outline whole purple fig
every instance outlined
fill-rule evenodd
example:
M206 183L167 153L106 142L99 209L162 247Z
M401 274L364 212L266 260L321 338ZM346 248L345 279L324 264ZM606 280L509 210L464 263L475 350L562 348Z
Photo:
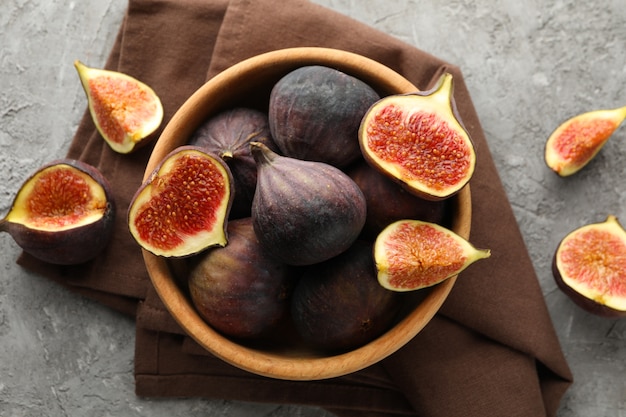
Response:
M211 117L197 129L190 140L190 144L199 146L220 157L227 163L233 175L235 194L230 214L231 218L249 217L251 204L255 189L257 172L255 162L250 152L250 142L262 142L272 150L279 151L271 136L267 114L256 109L245 107L236 107L218 113Z
M307 265L317 263L338 255L350 247L359 235L365 223L366 211L366 202L362 192L353 180L340 170L325 163L301 160L276 154L263 144L253 142L250 147L257 165L257 186L252 205L252 214L254 229L260 242L272 255L288 264L295 265Z
M375 339L390 328L401 305L398 293L384 288L378 283L371 244L357 240L348 250L338 256L324 262L307 267L298 281L294 290L291 307L291 312L296 330L306 343L320 349L339 352L357 348Z
M265 250L260 246L254 232L250 218L232 220L228 225L229 243L224 247L213 248L198 256L198 262L192 266L188 282L191 298L201 317L217 330L229 336L248 339L262 337L272 330L288 312L292 287L292 269L286 265L267 255Z
M318 65L311 65L298 68L288 73L275 84L271 92L268 111L270 128L275 142L283 155L299 159L324 162L339 168L343 168L362 157L358 141L358 132L361 121L367 111L380 97L374 89L363 81L334 68Z

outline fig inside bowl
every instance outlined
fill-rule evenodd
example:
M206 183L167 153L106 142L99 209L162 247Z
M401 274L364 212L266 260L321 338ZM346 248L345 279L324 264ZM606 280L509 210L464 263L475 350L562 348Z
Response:
M235 366L258 375L287 380L316 380L342 376L362 369L376 363L397 351L419 333L438 311L456 282L456 276L428 289L405 294L402 298L402 311L393 326L383 335L359 348L339 354L328 354L303 345L288 326L273 338L262 343L242 342L225 336L209 326L196 311L184 285L184 260L175 262L143 251L144 261L151 280L158 294L171 314L189 336L210 353ZM204 84L182 105L169 122L157 142L146 167L145 179L165 156L177 147L185 145L198 127L214 113L236 106L248 106L266 111L271 88L283 76L294 69L308 65L322 65L332 67L362 80L371 86L382 96L418 91L417 87L393 70L375 61L359 55L338 50L314 47L306 47L273 51L247 59L227 69ZM469 238L471 215L471 199L469 185L449 199L448 227L464 238Z

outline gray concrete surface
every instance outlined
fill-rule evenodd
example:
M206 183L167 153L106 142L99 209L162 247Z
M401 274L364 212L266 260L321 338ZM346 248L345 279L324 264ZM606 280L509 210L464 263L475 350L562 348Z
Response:
M626 130L621 128L592 163L575 177L563 181L547 171L542 158L545 140L559 122L582 111L626 105L626 8L622 0L600 2L488 0L421 0L315 0L316 2L356 18L462 67L494 156L527 243L555 326L576 379L562 402L559 417L626 417L626 320L609 320L592 316L577 308L555 287L550 270L551 255L563 234L583 224L603 220L610 213L626 220ZM323 410L282 405L258 405L216 400L141 400L133 395L133 322L20 269L14 262L20 250L8 235L0 235L0 416L204 416L329 417ZM86 104L72 64L77 57L96 66L104 63L127 4L122 0L1 0L0 11L0 212L5 213L24 177L51 158L64 155Z

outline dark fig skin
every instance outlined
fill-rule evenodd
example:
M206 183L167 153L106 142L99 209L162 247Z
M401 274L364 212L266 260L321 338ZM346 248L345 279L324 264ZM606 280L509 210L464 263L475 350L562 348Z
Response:
M444 225L447 215L447 204L445 200L434 201L426 200L408 192L400 185L371 166L363 161L359 161L351 166L346 172L363 191L367 204L367 216L362 235L364 239L373 239L388 225L398 220L405 219L421 220Z
M300 278L294 290L291 312L296 329L304 341L314 347L327 351L341 352L360 347L381 335L390 328L399 310L399 294L379 286L376 276L371 244L358 240L350 249L338 256L325 262L308 267Z
M275 327L288 314L293 283L293 270L281 262L269 256L259 243L254 232L251 218L243 218L230 221L228 225L229 241L228 246L208 250L205 254L200 254L191 267L188 284L192 301L200 315L215 329L229 336L244 339L259 338L271 332Z
M576 291L564 282L561 274L557 266L556 255L553 257L552 268L553 276L557 285L575 304L586 312L607 318L619 318L626 317L626 311L623 311L612 308L586 297L582 294Z
M380 98L377 92L361 80L331 68L313 65L299 68L289 73L277 82L271 91L269 106L269 123L273 138L283 155L299 159L324 162L337 167L344 167L359 158L361 154L358 142L358 131L362 117L373 103Z
M190 140L189 144L204 148L210 152L219 156L227 163L233 176L235 194L230 213L230 218L236 218L249 217L256 184L257 171L255 162L250 152L250 142L259 142L264 144L275 152L280 152L271 136L267 114L256 109L245 107L236 107L221 112L211 117L198 128Z
M38 259L47 263L61 265L74 265L84 263L94 258L103 251L108 244L112 235L116 211L116 207L110 185L107 180L98 169L84 162L70 159L58 159L44 165L26 181L34 177L39 172L47 168L62 164L68 165L88 175L103 188L106 198L106 206L100 219L90 224L68 229L56 231L50 231L34 229L20 223L12 222L5 218L0 221L0 232L8 232L15 241L25 252ZM11 210L15 209L16 197Z
M337 255L350 247L361 232L366 218L366 203L362 192L353 180L340 170L328 164L280 156L261 144L252 143L252 152L258 166L258 181L252 208L252 216L255 231L262 245L275 257L290 265L308 265L326 260Z

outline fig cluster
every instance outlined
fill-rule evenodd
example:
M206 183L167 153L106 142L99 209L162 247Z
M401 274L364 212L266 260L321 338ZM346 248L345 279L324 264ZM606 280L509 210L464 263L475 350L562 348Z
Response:
M450 211L446 198L427 199L411 190L367 157L358 139L366 116L382 98L371 86L352 76L324 66L306 66L288 73L274 85L265 108L238 106L224 110L208 118L191 137L188 145L221 159L230 176L232 195L226 211L218 221L226 232L228 243L190 254L187 284L191 299L199 314L215 329L230 337L248 341L257 341L273 337L286 329L292 329L305 345L327 351L345 351L365 344L387 331L397 319L404 295L379 283L373 242L387 226L401 219L416 219L446 225Z
M356 348L387 332L396 320L402 305L402 292L412 287L412 276L403 276L407 263L428 267L428 262L442 262L434 248L457 245L459 238L444 228L439 238L419 239L432 244L427 258L415 259L415 248L404 244L412 238L402 231L402 219L416 219L435 226L449 222L447 198L457 192L470 178L474 162L473 147L452 107L449 76L430 93L383 97L367 83L335 69L317 65L295 69L276 82L264 107L238 106L213 115L200 126L186 144L171 151L146 178L132 198L126 214L131 235L142 248L158 256L184 261L188 273L183 282L199 314L215 329L233 338L259 341L291 328L303 344L334 353ZM25 251L47 262L61 264L86 262L105 249L112 235L115 207L108 182L97 169L79 161L61 160L45 165L23 184L8 215L0 223L0 231L9 232ZM162 118L159 102L153 91L130 77L77 65L96 121L113 115L105 112L108 98L97 94L99 83L131 83L153 100L139 102L142 107L156 103L156 109L135 135L126 131L117 143L110 132L101 132L107 141L129 146L116 151L126 153L158 126ZM461 250L452 264L464 269L474 258ZM424 171L416 162L430 152L436 154ZM410 249L387 256L395 240ZM408 148L397 140L399 131L406 138L420 138ZM440 282L420 274L420 288ZM456 144L451 153L441 153L449 139ZM379 252L383 235L392 245ZM386 277L381 282L381 267L384 263ZM456 272L451 265L448 276ZM431 122L433 129L423 128Z
M112 191L108 181L97 168L83 161L66 158L47 162L22 183L6 216L0 220L0 232L7 232L25 252L47 263L65 265L79 264L89 261L106 249L113 233L116 209ZM129 153L146 144L151 139L163 121L163 107L157 94L146 84L124 73L89 67L77 60L74 64L88 101L88 109L97 130L113 151L124 154Z
M626 316L626 278L623 259L626 253L626 233L614 215L609 215L604 222L585 224L573 230L560 240L553 256L553 276L558 287L577 305L586 311L600 316L612 318ZM546 165L560 177L568 177L577 173L591 162L626 119L626 105L618 108L593 110L578 114L563 122L551 133L545 144L544 157Z

